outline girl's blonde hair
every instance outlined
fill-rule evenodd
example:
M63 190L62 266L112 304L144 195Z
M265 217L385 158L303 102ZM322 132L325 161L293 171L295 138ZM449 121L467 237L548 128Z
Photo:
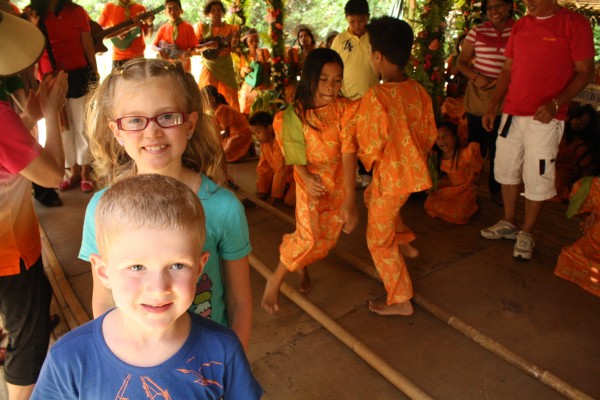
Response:
M137 167L134 161L126 152L123 146L118 143L109 126L109 122L120 116L114 115L115 96L122 81L140 84L154 84L158 80L166 81L169 88L180 96L186 113L198 112L198 119L194 131L182 156L182 165L199 173L203 173L221 186L227 181L225 159L219 136L205 111L208 107L203 99L193 76L185 71L179 62L174 64L164 60L139 58L127 62L122 68L116 69L97 87L91 93L86 108L86 126L89 137L90 149L95 160L93 166L100 186L110 185L124 178L137 174Z

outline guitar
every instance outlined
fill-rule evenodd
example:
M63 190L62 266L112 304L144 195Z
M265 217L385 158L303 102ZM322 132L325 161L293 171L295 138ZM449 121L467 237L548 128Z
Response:
M108 49L102 42L104 38L112 35L111 40L114 46L121 50L127 49L131 44L135 38L139 35L140 31L139 27L133 29L128 32L125 38L121 39L115 36L136 24L136 21L143 20L157 14L165 9L165 5L161 5L155 9L142 13L136 15L135 18L125 21L107 29L103 29L99 24L94 21L90 20L91 35L94 43L94 48L97 53L106 52Z
M218 47L214 49L207 49L201 52L202 57L209 60L213 60L217 58L222 49L230 47L230 42L234 35L229 35L225 37L219 36L213 36L202 42L204 43L213 42L218 42Z

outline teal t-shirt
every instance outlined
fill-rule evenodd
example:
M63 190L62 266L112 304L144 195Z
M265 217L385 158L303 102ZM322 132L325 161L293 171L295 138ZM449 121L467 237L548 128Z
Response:
M246 256L251 252L249 237L248 226L243 206L233 193L211 181L208 177L202 174L202 183L197 194L204 208L206 223L206 241L203 251L208 251L210 255L197 284L195 300L189 309L195 313L219 323L224 326L228 326L225 304L225 294L221 260L237 260ZM90 255L98 252L95 231L95 211L98 203L106 188L94 194L87 207L83 228L82 243L79 254L79 258L89 262Z

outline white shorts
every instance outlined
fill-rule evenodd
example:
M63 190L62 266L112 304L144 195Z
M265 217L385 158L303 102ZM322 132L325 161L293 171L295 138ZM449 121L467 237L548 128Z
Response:
M514 116L506 133L504 127L509 116L503 113L496 144L496 150L494 174L497 181L502 184L509 185L516 185L523 182L525 187L525 197L530 200L537 201L543 201L556 196L555 183L555 164L559 143L564 131L564 121L553 119L550 123L546 124L534 120L532 116Z

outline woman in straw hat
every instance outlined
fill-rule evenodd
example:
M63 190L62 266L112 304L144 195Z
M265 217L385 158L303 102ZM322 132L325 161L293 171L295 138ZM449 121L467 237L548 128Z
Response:
M47 187L57 186L62 179L64 168L64 158L59 123L59 113L64 104L67 87L67 76L61 72L56 77L45 79L36 94L31 93L27 102L31 106L38 102L46 119L47 137L45 148L40 146L24 125L20 117L4 102L0 102L0 124L3 128L0 156L0 257L0 316L8 333L8 345L6 349L4 369L9 399L26 399L31 394L46 354L51 330L50 311L51 287L44 273L41 258L41 244L38 225L31 199L31 181ZM12 76L35 63L44 49L45 38L36 27L28 22L0 11L0 77Z

